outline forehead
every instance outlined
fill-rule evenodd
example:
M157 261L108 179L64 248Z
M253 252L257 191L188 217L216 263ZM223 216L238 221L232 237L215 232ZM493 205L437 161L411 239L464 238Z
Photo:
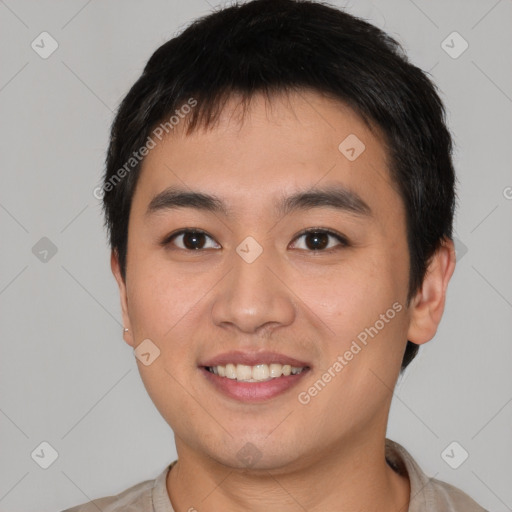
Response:
M236 209L254 209L296 190L304 190L317 185L339 184L357 193L368 203L401 202L389 175L387 154L380 131L373 126L371 130L354 111L342 103L313 92L302 91L272 97L271 101L261 95L252 96L246 110L242 109L239 98L233 97L226 103L216 123L206 129L200 126L189 134L185 133L187 119L183 120L145 157L132 205L142 211L159 192L173 185L214 194L224 198Z

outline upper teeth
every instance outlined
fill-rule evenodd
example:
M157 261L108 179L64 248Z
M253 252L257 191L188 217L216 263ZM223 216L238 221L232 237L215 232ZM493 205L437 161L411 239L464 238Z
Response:
M217 375L240 381L255 382L269 380L273 378L281 377L281 375L287 376L300 373L304 370L304 367L293 367L290 365L284 365L276 363L273 363L269 365L263 363L251 366L240 364L228 364L224 366L220 365L211 367L208 367L208 370Z

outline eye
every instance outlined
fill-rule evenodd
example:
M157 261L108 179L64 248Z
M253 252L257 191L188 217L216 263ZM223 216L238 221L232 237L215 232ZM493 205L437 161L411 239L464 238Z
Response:
M312 251L329 252L333 249L336 249L336 244L333 245L329 243L329 238L334 239L338 241L338 246L346 247L349 246L348 240L341 234L328 230L315 228L304 231L297 236L295 240L305 237L305 246L297 248L304 250Z
M301 247L293 247L298 249L316 252L329 252L336 249L338 246L345 247L349 246L348 240L342 235L336 232L329 230L317 228L311 228L300 233L294 240L294 242L304 237L305 244ZM201 229L183 229L167 236L161 243L162 246L174 245L179 249L189 251L193 251L205 249L217 249L222 247ZM210 240L210 246L208 246L208 240Z
M172 243L180 249L192 251L196 250L214 248L221 248L217 243L217 247L213 246L205 246L205 244L208 239L213 241L214 240L203 231L198 229L185 229L167 236L161 243L161 245L166 246ZM175 240L179 242L174 243Z

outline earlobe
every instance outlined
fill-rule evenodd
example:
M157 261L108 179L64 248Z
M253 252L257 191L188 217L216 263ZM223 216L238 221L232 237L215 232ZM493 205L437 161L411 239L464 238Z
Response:
M407 339L416 344L422 344L431 340L436 332L444 311L447 286L455 268L456 261L454 244L451 239L444 239L441 245L433 255L428 266L424 280L420 289L412 300L410 307L410 321Z
M123 323L123 337L126 343L134 348L134 342L132 328L128 312L128 304L126 284L121 274L121 272L117 250L113 249L111 252L111 269L119 288Z

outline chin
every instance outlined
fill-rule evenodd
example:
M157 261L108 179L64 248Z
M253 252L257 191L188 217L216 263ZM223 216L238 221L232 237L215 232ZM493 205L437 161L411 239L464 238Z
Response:
M224 445L218 444L209 447L205 452L210 454L213 459L227 467L250 471L261 470L277 470L295 464L301 457L300 447L304 445L303 441L292 442L290 437L283 433L271 439L272 435L267 436L271 429L250 437L245 431L244 435L229 437Z

